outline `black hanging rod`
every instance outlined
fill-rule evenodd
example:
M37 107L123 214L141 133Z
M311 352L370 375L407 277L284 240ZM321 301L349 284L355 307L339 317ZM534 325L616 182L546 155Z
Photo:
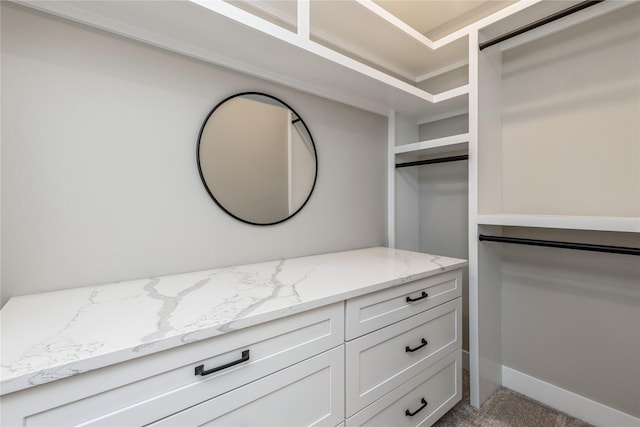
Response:
M480 234L479 237L479 241L484 241L517 244L548 247L572 249L588 251L633 255L640 255L640 248L613 246L589 244L581 243L540 240L520 238L484 235Z
M590 0L588 1L584 1L562 10L529 24L516 29L490 40L479 44L479 50L482 50L486 48L534 29L567 16L592 6L602 2L603 0Z
M441 163L457 161L468 160L469 155L461 155L457 156L454 156L439 158L416 161L403 163L399 163L395 165L396 168L400 168L420 165Z

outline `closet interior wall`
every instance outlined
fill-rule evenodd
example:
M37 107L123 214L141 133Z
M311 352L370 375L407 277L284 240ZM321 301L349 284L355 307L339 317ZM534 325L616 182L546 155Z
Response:
M620 231L640 216L640 30L640 3L629 3L619 9L527 42L493 46L478 53L478 234L634 247L640 247L640 235L636 230ZM480 404L499 383L511 387L511 378L529 376L631 416L640 418L640 264L637 256L482 242L478 246L477 271L478 311L475 321L481 320L476 336L479 349L478 400ZM535 227L542 215L548 226L544 228ZM569 218L580 218L581 225L573 227Z
M501 266L503 282L502 295L502 363L504 367L532 376L636 417L640 416L640 271L637 256L507 244L503 244ZM530 238L639 247L638 236L632 233L621 233L512 227L503 227L503 235Z
M640 217L639 118L639 43L638 6L626 8L502 53L502 213L527 214L632 217Z
M415 167L418 172L419 210L419 243L418 248L419 252L434 253L468 260L468 160L423 165ZM467 114L419 125L419 138L423 140L445 137L468 132ZM469 352L468 328L469 321L468 302L468 269L466 266L463 270L463 350ZM431 157L454 156L468 153L466 149L429 156Z
M396 247L423 252L468 259L468 161L462 160L443 163L420 165L396 169L396 209L397 221L396 232L397 238ZM468 133L468 114L464 112L454 112L449 117L418 120L396 119L397 141L430 141ZM463 348L465 352L465 364L469 365L466 356L469 350L468 269L466 266L463 270ZM454 146L447 145L432 149L420 156L417 160L433 159L467 154L466 146L458 144ZM436 77L438 81L423 83L432 87L446 81L447 76L460 85L460 70L465 73L464 84L467 80L468 68L465 66L452 71L449 75Z

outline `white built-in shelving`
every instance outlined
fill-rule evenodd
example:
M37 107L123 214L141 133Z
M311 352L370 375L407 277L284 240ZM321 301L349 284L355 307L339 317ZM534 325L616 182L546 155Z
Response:
M468 43L464 32L454 33L441 40L433 41L411 27L373 2L352 2L348 1L336 2L311 2L311 39L338 50L349 52L369 63L376 64L396 76L413 84L424 79L430 74L455 64L464 64L468 57Z
M509 226L518 227L553 228L558 229L599 231L624 232L640 233L640 217L613 217L591 216L546 215L511 214L477 215L477 221L479 225Z
M630 352L611 358L607 351L581 361L565 355L591 352L585 341L566 338L585 334L600 342L630 342L637 347L637 257L627 254L606 254L568 249L573 242L637 248L640 236L640 136L636 122L640 106L638 2L605 1L482 50L470 49L469 172L469 311L471 404L479 406L502 384L597 425L638 425L637 407L623 405L628 396L638 397L637 383L625 380L626 370L637 366L637 357ZM480 22L470 40L479 44L581 2L544 2L537 2L488 24ZM480 235L524 240L535 239L566 244L562 250L479 241ZM608 374L596 383L571 382L583 377L581 369L590 370L606 365ZM608 316L616 311L635 314L612 323ZM615 296L627 292L626 303L608 306ZM522 353L517 352L529 345L517 337L527 335L526 341L539 343ZM573 322L565 313L579 312L580 322ZM601 389L610 390L593 401L582 396L596 396ZM533 316L524 306L537 303ZM536 350L550 346L544 357ZM533 367L548 355L546 362ZM601 329L588 327L596 323Z
M469 252L469 344L471 379L471 404L479 407L502 383L502 260L493 247L478 245L478 234L484 230L500 233L503 227L514 233L539 229L550 231L640 233L640 219L632 209L622 209L604 217L599 206L550 212L530 209L522 203L536 198L534 192L515 185L514 175L535 190L541 188L536 178L563 174L562 169L551 170L548 160L554 155L569 157L559 145L549 148L544 162L536 163L523 153L517 153L527 142L508 133L514 129L503 126L503 116L518 114L535 124L538 115L555 110L534 105L538 98L521 110L505 112L503 54L512 56L514 67L505 74L524 73L572 54L564 52L532 66L525 64L528 46L558 32L572 38L572 31L579 25L624 7L638 7L634 1L607 1L479 52L477 44L535 21L580 1L487 1L481 8L452 12L453 8L472 2L406 2L358 0L340 1L199 0L183 1L52 1L24 0L20 4L217 65L386 116L389 120L388 147L388 234L390 247L406 237L406 249L420 249L414 242L423 221L420 179L436 175L412 168L395 169L395 163L462 153L468 153L468 195L468 235L458 240ZM604 37L592 41L593 47L605 51L637 36L632 32L611 38L616 26L603 22ZM637 168L639 151L629 150L624 168L608 168L626 190ZM587 103L561 96L553 107L561 106L559 113L548 115L553 119ZM597 192L605 197L615 185L581 188L583 201ZM458 120L450 132L440 130L430 135L422 126L432 129L449 120ZM603 89L596 104L605 108L611 94ZM574 80L598 70L587 69L569 74ZM613 85L604 87L624 94L638 93ZM577 131L565 131L564 143L574 141ZM574 151L578 157L589 153L583 144ZM567 166L567 173L581 168L585 161ZM540 132L534 125L530 132L520 132L525 138ZM625 115L638 103L637 98L630 101ZM441 8L430 13L413 8ZM540 199L540 205L550 206L555 203ZM539 156L542 150L538 145L531 153ZM430 208L445 199L434 198ZM620 179L621 169L630 180ZM581 96L590 96L589 91L579 91ZM516 158L523 170L513 165ZM559 79L546 77L551 84ZM543 88L547 95L557 93ZM625 144L639 144L636 139ZM418 27L428 21L428 27Z
M634 2L604 2L505 41L480 53L480 79L474 83L480 86L479 112L474 112L478 125L477 157L478 179L478 197L477 224L586 230L636 232L640 231L637 202L640 191L638 161L637 127L625 116L637 114L637 99L633 102L631 96L638 87L637 78L623 77L633 65L633 56L618 49L616 55L627 64L595 70L597 64L611 63L612 54L603 53L612 45L629 46L629 38L633 39L633 24L617 25L610 19L621 8L632 6ZM483 41L537 19L544 13L556 12L558 7L554 2L539 2L486 27L479 28L478 39ZM572 78L582 69L568 61L569 50L582 53L582 62L591 61L591 71L581 79ZM544 40L555 35L563 41L563 34L568 35L565 50L552 49ZM612 26L600 39L594 34L604 25ZM581 28L579 36L569 35L567 28ZM547 49L544 57L536 53L537 48ZM554 108L566 114L560 119ZM593 51L588 58L583 52Z
M372 1L325 2L321 1L274 2L262 1L220 1L198 0L178 2L153 1L145 2L91 2L26 0L21 4L202 60L384 115L397 111L417 119L467 108L469 85L463 82L445 90L432 93L418 87L422 80L463 65L468 58L466 33L459 30L433 42Z
M466 152L468 147L469 133L455 135L402 145L394 147L394 151L397 160L408 161L418 160L420 158L436 156L440 156L446 153L457 153L462 151Z

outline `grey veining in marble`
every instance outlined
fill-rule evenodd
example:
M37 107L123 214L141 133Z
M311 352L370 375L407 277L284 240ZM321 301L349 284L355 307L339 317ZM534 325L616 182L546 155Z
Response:
M0 312L0 325L2 336L1 363L1 393L5 394L184 344L204 339L406 282L464 266L467 261L451 258L379 247L224 268L18 297L11 299Z

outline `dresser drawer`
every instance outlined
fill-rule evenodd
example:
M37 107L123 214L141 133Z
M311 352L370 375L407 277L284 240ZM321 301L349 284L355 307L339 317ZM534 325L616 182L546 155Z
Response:
M25 426L85 425L89 426L142 425L195 405L329 349L343 344L343 303L337 303L329 306L305 312L126 362L21 392L3 396L3 407L7 403L11 410L21 414L4 416L3 420L19 420ZM239 363L204 376L198 374L198 366L203 372L239 361ZM110 384L118 381L122 386L99 390L91 390L97 384ZM84 390L85 395L77 398L78 390ZM49 408L45 407L39 402L48 402ZM63 400L63 404L57 404L56 400ZM67 391L71 397L65 398Z
M152 424L153 427L198 426L272 426L276 427L297 426L337 426L343 419L344 409L343 380L344 370L343 347L338 347L225 394L207 401Z
M346 328L346 339L351 340L357 337L381 328L461 296L462 278L462 270L458 270L444 273L410 282L384 290L352 299L347 301L345 322Z
M352 341L346 343L346 402L347 416L352 415L362 408L394 389L442 357L461 347L461 298L459 298Z
M461 364L461 351L455 351L416 375L410 380L364 409L347 420L346 427L370 426L387 427L391 426L398 427L430 426L454 406L462 397Z

